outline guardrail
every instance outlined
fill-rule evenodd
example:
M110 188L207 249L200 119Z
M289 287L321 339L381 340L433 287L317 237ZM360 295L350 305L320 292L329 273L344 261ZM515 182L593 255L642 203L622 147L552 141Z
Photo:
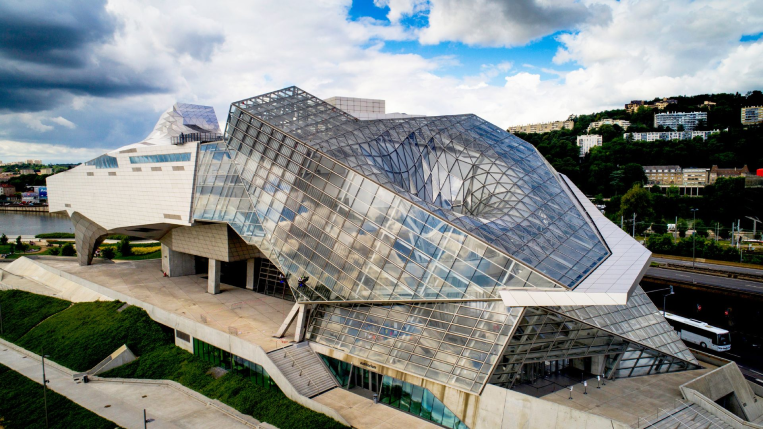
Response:
M285 350L285 357L287 357L291 358L292 362L292 367L296 366L300 371L299 374L300 378L303 374L303 373L307 376L308 380L307 386L310 386L312 382L314 385L314 381L310 375L309 371L306 372L304 368L302 368L302 367L292 355L289 350Z
M204 142L223 141L223 134L217 133L204 133L198 132L196 133L181 133L179 136L171 137L171 144L175 145L179 145L192 142Z

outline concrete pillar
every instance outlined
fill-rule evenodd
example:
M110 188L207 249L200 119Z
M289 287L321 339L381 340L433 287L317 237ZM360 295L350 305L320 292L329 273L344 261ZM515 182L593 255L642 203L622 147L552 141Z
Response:
M108 235L108 231L99 225L77 212L74 212L71 217L74 226L75 236L75 242L78 260L80 266L90 265L95 251Z
M208 293L213 294L220 294L220 281L221 261L209 258L208 275Z
M162 263L162 271L170 277L175 277L195 274L195 260L194 256L189 254L175 251L168 246L162 243L161 245Z
M246 260L246 288L250 290L254 290L255 272L255 261L254 257Z
M274 336L278 338L282 338L285 334L288 329L295 319L296 319L297 315L304 306L303 304L295 303L289 313L284 320L282 324Z

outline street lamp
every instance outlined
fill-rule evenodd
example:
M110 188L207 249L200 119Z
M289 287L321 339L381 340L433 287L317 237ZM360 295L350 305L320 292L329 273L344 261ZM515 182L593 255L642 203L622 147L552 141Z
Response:
M692 254L693 254L692 268L695 268L695 251L696 235L697 231L696 226L696 212L700 209L694 208L690 210L694 213L693 214L694 218L692 228L693 226L693 250Z
M644 292L647 293L647 294L657 292L669 291L669 293L665 294L663 297L663 317L665 317L666 313L666 299L667 297L675 294L672 285L670 285L669 288L666 288L654 290L649 292Z
M43 390L44 403L45 419L45 427L47 428L49 427L47 407L46 393L47 389L47 385L50 381L46 378L45 371L45 357L48 357L44 354L44 350L45 349L41 350L42 366Z

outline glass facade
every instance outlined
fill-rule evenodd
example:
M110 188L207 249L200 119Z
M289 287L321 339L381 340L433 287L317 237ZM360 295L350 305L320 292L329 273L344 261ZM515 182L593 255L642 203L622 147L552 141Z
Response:
M382 403L448 428L457 429L468 429L466 425L437 398L428 389L394 378L373 372L365 368L358 367L324 355L320 355L341 386L346 389L352 389L357 387L372 391L378 395L378 401Z
M151 163L179 162L184 162L190 161L191 157L191 153L174 153L170 154L160 154L150 155L134 156L130 156L130 164Z
M85 161L85 165L94 166L98 169L107 169L118 168L117 158L107 155L102 155L90 161L86 162Z
M308 339L384 365L472 392L479 392L500 355L515 323L521 312L520 308L510 309L508 315L501 301L483 302L447 303L384 306L380 305L353 305L344 307L329 305L321 305L313 312L307 332Z
M226 351L206 343L193 337L193 347L194 355L213 365L235 373L249 380L259 386L269 388L278 389L277 385L270 377L265 369L259 365L232 354Z

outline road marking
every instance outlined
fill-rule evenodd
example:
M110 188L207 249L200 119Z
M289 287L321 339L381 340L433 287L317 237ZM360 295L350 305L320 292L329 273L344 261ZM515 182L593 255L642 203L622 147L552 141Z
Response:
M759 383L763 384L763 380L759 379L756 378L756 381L761 382Z
M733 356L739 358L741 358L741 356L729 353L727 353L728 355Z

